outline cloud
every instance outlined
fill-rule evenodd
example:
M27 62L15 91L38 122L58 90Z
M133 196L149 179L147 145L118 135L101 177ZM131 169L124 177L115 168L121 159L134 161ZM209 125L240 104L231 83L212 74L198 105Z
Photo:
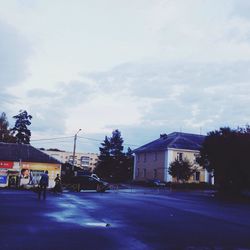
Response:
M248 111L250 87L249 81L250 77L250 63L244 61L224 64L216 63L192 63L188 64L184 63L174 64L167 63L143 64L128 63L115 67L109 71L85 75L85 80L59 84L57 89L53 92L33 90L28 93L37 100L32 100L32 109L34 113L40 114L37 118L43 130L48 130L58 131L59 126L62 133L64 129L72 132L78 128L72 124L72 120L76 126L85 128L90 133L107 133L118 127L127 127L132 130L140 126L142 130L165 132L180 130L198 133L202 127L203 132L225 125L237 126L246 124L250 116L250 111ZM53 118L57 121L46 125L45 123Z
M225 63L186 63L172 64L168 63L144 64L129 64L121 65L107 72L101 72L100 74L88 75L91 79L97 83L102 91L110 90L114 93L128 93L140 103L142 115L141 124L150 124L150 126L161 126L165 124L166 128L178 129L182 127L188 130L197 130L201 127L209 126L211 128L229 121L234 125L246 123L250 116L248 109L249 101L248 96L250 92L250 62L244 61L239 62ZM231 114L234 114L233 118Z
M28 43L22 35L16 30L12 27L0 21L0 32L1 36L0 43L0 63L1 67L0 72L0 85L5 88L8 86L17 84L26 78L28 73L27 70L27 60L29 56L30 52Z
M243 125L249 121L250 67L250 14L246 11L249 3L240 0L200 1L165 0L156 2L137 0L133 6L125 3L123 5L110 3L100 7L95 2L87 8L79 8L86 5L78 1L74 4L60 4L60 12L67 15L57 15L58 3L51 4L48 2L36 5L31 11L26 11L28 18L24 19L19 15L20 24L19 29L26 26L34 16L46 16L45 23L36 18L34 24L23 30L35 38L37 54L30 61L33 74L27 85L28 92L23 100L34 117L32 125L36 133L53 135L68 134L73 135L80 127L88 135L110 134L113 129L119 128L130 143L135 144L145 143L144 139L152 139L164 132L181 131L199 133L201 129L203 133L225 125L234 126ZM22 81L27 75L26 59L29 52L25 52L26 42L12 27L4 36L7 42L0 49L0 53L11 62L0 77L1 83L6 82L13 86ZM16 52L7 57L9 46L15 47ZM13 69L16 73L12 75L9 69ZM69 13L69 9L73 10L74 16ZM49 4L52 8L43 8Z
M10 106L14 103L20 101L19 95L10 91L9 92L9 88L15 86L19 84L26 78L28 74L27 63L30 53L29 43L27 41L16 29L11 26L0 20L0 32L1 36L0 43L0 85L1 89L0 98L0 105L4 112L8 114L10 110Z

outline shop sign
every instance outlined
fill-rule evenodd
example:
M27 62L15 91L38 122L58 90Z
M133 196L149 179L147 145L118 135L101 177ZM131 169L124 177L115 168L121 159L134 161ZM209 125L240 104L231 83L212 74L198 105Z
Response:
M6 184L7 182L7 176L0 176L0 184Z
M0 161L0 168L13 168L14 162L6 161Z

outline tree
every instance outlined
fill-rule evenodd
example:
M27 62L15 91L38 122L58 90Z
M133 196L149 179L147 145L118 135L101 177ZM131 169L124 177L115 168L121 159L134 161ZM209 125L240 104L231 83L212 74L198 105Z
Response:
M123 181L127 180L131 176L130 172L131 170L131 166L129 163L131 156L129 156L123 152L124 147L123 146L123 139L119 130L114 130L112 133L112 137L105 137L104 141L99 149L100 153L97 165L94 171L96 174L102 178L113 181Z
M18 115L12 117L15 119L16 119L15 125L12 129L14 135L15 135L17 142L18 143L29 144L30 142L31 133L29 129L28 128L31 124L30 120L32 119L32 116L27 113L27 111L20 110Z
M129 146L125 155L124 168L125 171L124 176L126 176L127 181L128 180L132 180L133 176L134 163L134 159L133 152Z
M6 115L3 111L0 117L0 142L13 143L17 140L15 138L11 133L11 132L9 128L9 123Z
M204 142L200 151L200 156L197 160L200 165L205 167L209 172L214 172L215 182L216 186L218 187L220 191L229 192L239 193L244 187L249 187L250 179L250 162L249 158L250 152L250 133L249 126L246 126L246 128L242 128L232 129L228 127L220 128L221 129L209 132Z
M94 170L95 173L102 178L107 179L109 179L112 174L112 159L110 151L111 151L111 147L110 138L109 139L106 135L104 140L105 141L101 143L101 147L99 147L100 155L99 155L97 164Z
M189 161L188 159L184 158L185 159L181 160L176 159L171 163L168 171L171 176L177 179L177 182L181 181L183 182L188 181L191 176L194 172L196 170L192 169L192 165Z

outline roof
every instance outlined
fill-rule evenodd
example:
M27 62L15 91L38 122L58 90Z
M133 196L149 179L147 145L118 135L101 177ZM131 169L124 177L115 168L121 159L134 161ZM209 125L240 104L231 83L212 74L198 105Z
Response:
M193 150L199 150L206 136L202 135L193 134L177 132L173 132L172 134L166 135L161 136L160 138L142 146L132 151L135 153L143 152L156 151L164 151L170 148L182 149Z
M61 164L61 162L54 158L44 153L39 150L28 144L7 143L4 143L0 142L0 160L5 161L12 161L19 162L20 160L24 162L31 162L48 163Z

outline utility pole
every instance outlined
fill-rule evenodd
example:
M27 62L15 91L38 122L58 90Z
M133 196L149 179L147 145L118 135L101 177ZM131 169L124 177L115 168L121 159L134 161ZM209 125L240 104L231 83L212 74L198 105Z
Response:
M73 162L72 169L74 172L75 161L75 157L76 145L77 135L81 130L80 128L76 134L75 133L74 140L73 155Z

